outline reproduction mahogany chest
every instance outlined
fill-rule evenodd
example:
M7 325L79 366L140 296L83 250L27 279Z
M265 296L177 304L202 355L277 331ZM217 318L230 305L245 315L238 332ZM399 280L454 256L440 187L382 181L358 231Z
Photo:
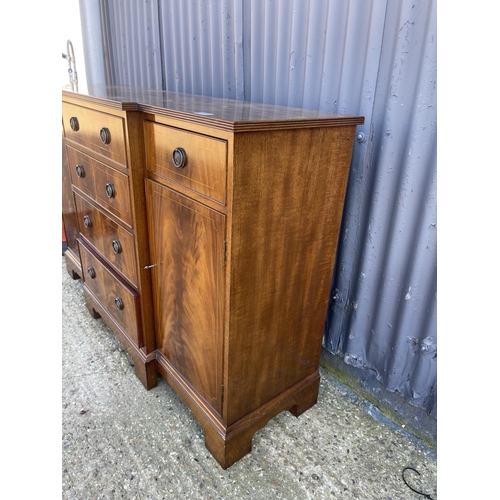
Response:
M133 358L137 375L147 389L154 387L159 372L186 403L204 429L206 446L224 469L250 452L253 434L281 411L290 410L296 417L316 403L319 385L319 362L330 286L356 126L364 122L362 117L133 88L97 86L86 92L63 91L63 215L68 241L67 268L74 277L83 277L86 305L95 317L101 316L124 343Z

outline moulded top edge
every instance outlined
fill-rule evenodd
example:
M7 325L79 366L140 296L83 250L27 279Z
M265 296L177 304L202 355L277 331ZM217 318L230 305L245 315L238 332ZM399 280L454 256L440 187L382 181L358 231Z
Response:
M298 108L213 97L196 95L133 87L118 86L93 85L84 92L75 92L67 88L63 88L63 95L98 104L103 104L115 109L134 111L143 111L212 126L233 131L246 131L261 129L310 127L355 125L364 123L364 117L360 116L338 114L317 110Z

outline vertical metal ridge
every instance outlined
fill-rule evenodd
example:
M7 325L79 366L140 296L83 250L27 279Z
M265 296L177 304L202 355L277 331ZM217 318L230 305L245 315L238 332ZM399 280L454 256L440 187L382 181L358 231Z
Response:
M105 67L105 80L106 84L111 85L115 84L116 79L114 75L114 65L112 60L110 60L111 55L115 55L115 51L111 44L110 28L109 24L110 20L110 16L108 11L107 4L104 0L99 0L100 14L100 19L103 41L102 39L103 49L103 56ZM87 19L82 17L82 21L86 22L86 27L91 26L98 21L93 18ZM89 73L89 83L101 83L92 78L93 67L90 67L87 73ZM86 44L87 46L91 43L87 38Z
M291 106L302 107L304 100L304 82L308 47L307 44L307 34L309 30L309 10L310 2L304 2L293 0L293 12L291 28L291 54L289 91L288 102L287 104Z
M124 84L142 86L148 88L161 88L162 73L159 43L160 32L158 28L158 4L152 0L141 3L133 3L116 0L100 1L101 14L103 19L103 45L108 63L106 81L111 84Z
M234 18L235 48L235 84L234 82L235 99L240 100L245 100L245 87L244 68L245 64L244 43L244 37L243 0L235 0Z
M209 34L208 38L210 46L210 60L212 77L211 88L211 95L217 97L222 97L221 93L222 86L220 77L221 71L219 47L221 42L219 31L220 28L219 23L219 16L220 12L218 8L220 4L213 2L215 3L210 3L209 14Z
M262 78L261 84L263 102L274 102L276 89L275 84L276 80L275 76L276 58L276 31L274 27L276 24L276 11L279 6L278 2L268 2L264 4L263 15L262 30L264 34L262 46L260 50L262 53L262 68L261 72Z
M283 105L288 104L289 86L290 58L290 49L289 51L291 32L290 28L292 12L288 7L284 0L279 0L277 3L276 19L275 23L276 35L275 55L274 78L275 78L274 97L267 96L268 101L274 99L274 104Z
M164 44L164 36L163 34L164 26L162 10L162 4L161 0L157 0L158 26L158 41L159 63L161 74L161 90L167 90L166 75L165 61ZM152 31L154 32L154 27L152 27Z
M176 15L176 25L178 41L176 52L179 62L177 66L179 70L181 86L179 91L183 92L192 93L193 85L193 64L192 60L193 54L193 39L192 41L189 21L190 17L189 13L192 9L183 10L176 5L175 9ZM184 51L184 45L186 40L189 40L189 51Z
M376 106L380 96L380 87L384 88L385 73L382 69L384 35L388 18L388 8L386 0L375 0L371 14L369 36L366 41L367 61L362 77L364 82L363 93L358 105L359 113L365 116L365 125L357 128L357 134L364 132L365 138L361 143L355 141L344 209L344 214L341 226L332 286L332 290L339 289L344 298L342 305L332 301L327 318L325 345L331 352L344 353L351 334L350 323L351 317L357 309L357 302L349 297L359 297L360 280L364 280L365 274L361 266L366 239L369 210L366 193L372 191L370 187L373 182L375 172L373 158L377 153L377 145L375 141L378 137L375 132L381 119L379 115L382 106ZM335 102L329 104L334 107L333 111L338 111L338 89L329 96L330 100L336 97ZM338 28L332 21L329 27ZM346 34L342 32L338 35L345 38Z
M322 86L317 84L317 79L318 75L323 75L323 68L325 63L326 35L328 13L330 9L330 2L325 2L322 9L314 9L311 4L309 10L308 25L312 28L307 30L307 48L305 62L303 86L305 96L303 100L303 105L308 108L315 109L319 109L320 105L320 98ZM312 89L306 93L305 89Z
M429 412L435 403L434 386L430 379L435 376L435 361L429 362L429 351L435 349L436 339L435 317L425 321L430 309L435 309L435 245L435 202L422 211L423 202L435 191L435 131L434 88L424 89L421 83L430 81L429 76L435 74L435 66L424 67L427 52L433 50L429 40L433 5L425 2L429 10L417 18L409 19L410 2L400 2L397 11L387 12L392 20L399 20L392 33L386 29L385 43L392 55L381 62L381 70L385 67L391 76L380 80L378 97L374 117L379 116L370 168L374 170L366 187L365 199L373 201L366 208L360 239L364 248L357 263L351 268L366 275L363 279L358 278L352 289L346 293L348 302L360 302L362 296L363 306L347 315L347 323L339 345L347 360L376 370L380 379L389 390L396 391L416 404L424 405ZM426 374L429 394L423 396L413 390L417 367L427 363L433 375ZM430 111L420 120L423 106L429 106ZM415 50L415 40L424 40L420 50ZM418 272L412 269L420 258L422 261ZM428 129L426 143L422 142L425 127ZM423 102L423 96L430 96L430 103ZM410 43L413 48L411 55L407 48ZM360 308L369 320L360 315ZM413 25L419 21L418 31ZM377 106L384 112L377 114Z
M389 188L393 194L385 197L389 200L385 203L397 203L397 195L399 182L388 182L380 173L376 177L377 171L375 166L388 163L384 156L385 150L382 145L383 139L380 126L378 126L378 132L374 137L373 157L368 159L369 163L363 175L366 179L363 196L367 200L373 200L373 208L371 203L365 204L358 223L359 230L358 237L361 241L352 268L358 275L351 290L348 290L348 295L358 297L363 291L363 286L366 281L363 270L374 259L387 259L388 252L381 252L377 251L373 255L367 249L374 237L374 232L377 228L373 227L375 222L382 219L381 214L384 210L383 191ZM367 294L364 300L364 308L371 319L379 309L378 295L375 291L378 291L383 278L382 270L384 266L379 264L375 273L373 284L374 293ZM389 93L390 85L379 79L377 95L379 96L378 101L383 105L387 100L383 95ZM390 241L388 237L393 224L387 224L382 228L385 232L379 239L383 241ZM345 330L351 330L351 316L354 312L353 308L348 310L349 314L347 318L348 322L345 326ZM366 342L364 350L370 347L372 337L367 330L365 336ZM349 336L345 335L341 349L345 351L349 342ZM402 175L402 170L391 166L395 176ZM394 60L395 45L389 42L394 54L387 60ZM395 214L394 210L386 210L392 220ZM378 120L379 124L385 120L386 113L384 105L384 116ZM400 8L402 4L398 2L396 7ZM385 63L381 61L381 68ZM373 119L377 120L376 114ZM385 39L387 44L387 33ZM389 152L390 156L394 152ZM395 25L392 21L390 24Z
M165 64L166 68L166 72L167 90L175 91L176 89L177 70L176 65L177 63L175 51L175 45L177 41L177 34L173 28L174 21L173 20L173 14L171 11L172 7L170 2L163 2L162 13L164 22L163 24L164 34L163 43L166 60Z

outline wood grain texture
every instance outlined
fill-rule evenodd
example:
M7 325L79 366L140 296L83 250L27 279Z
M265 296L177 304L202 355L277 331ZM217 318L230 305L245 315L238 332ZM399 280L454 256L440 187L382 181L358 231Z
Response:
M90 198L95 200L103 207L108 210L117 217L125 224L132 228L133 221L129 183L129 176L119 171L112 168L106 164L96 160L78 150L67 145L67 157L73 186L84 193ZM114 194L112 198L108 197L106 190L107 184L113 184ZM84 176L80 178L77 174L77 164L83 168Z
M146 120L144 124L145 144L147 165L150 170L163 177L190 189L221 204L225 204L226 196L227 158L227 145L225 141L151 122ZM186 151L187 161L185 168L177 168L172 161L172 154L175 148L182 148Z
M218 414L214 413L213 408L200 398L199 393L188 383L183 375L160 353L157 357L157 366L160 373L191 410L203 428L206 447L224 469L229 467L251 451L253 435L267 424L269 420L283 411L289 411L297 417L310 408L317 402L320 378L317 371L312 374L271 400L261 407L250 413L231 426L227 426Z
M64 140L63 138L62 146L62 216L66 238L67 248L65 256L67 267L69 274L75 279L81 278L81 264L77 240L78 236L78 219L75 202L72 189L71 180Z
M104 283L99 284L85 275L84 291L89 310L94 317L102 317L127 347L135 362L137 375L148 389L156 385L156 372L154 323L151 287L151 272L146 268L150 262L148 241L144 184L145 167L142 125L142 114L131 111L124 113L119 106L90 104L76 95L68 100L63 100L63 130L64 156L67 161L68 178L72 180L63 186L63 196L77 197L79 205L75 227L79 226L81 242L86 249L86 260L101 266L96 279L102 278ZM111 140L108 145L103 144L99 133L102 126L109 129ZM80 128L75 132L70 129L68 116L77 116ZM115 308L113 294L121 297L124 302L124 309L120 311ZM92 226L88 229L80 222L84 213L91 216ZM82 164L85 175L82 179L76 175L76 164ZM106 183L112 183L115 195L111 199L106 192ZM115 239L120 243L122 252L115 254L112 244ZM67 258L68 271L73 272L73 262Z
M93 318L97 319L102 317L111 329L114 332L125 347L132 358L134 363L135 373L144 386L147 391L153 388L157 385L157 363L154 355L145 355L143 350L138 350L135 344L121 327L108 312L84 282L84 297L87 309Z
M87 287L98 300L107 313L121 328L133 343L136 348L140 348L143 344L142 337L140 304L138 298L138 293L131 287L126 284L115 274L84 244L82 240L79 240L84 280ZM116 306L115 301L119 297L123 303L123 309L119 310ZM92 276L89 270L91 267L95 272L95 277Z
M90 230L80 224L85 297L91 315L102 317L124 342L135 361L137 374L147 388L155 386L157 368L194 413L204 429L206 446L225 469L251 450L253 434L278 413L287 410L297 416L316 403L319 386L319 358L356 124L364 123L361 117L124 87L95 87L89 95L63 91L63 121L69 177L76 198L66 194L68 211L77 211L77 225L84 211L95 223ZM122 196L127 185L129 206L111 206L102 189L111 173ZM95 125L108 122L113 140L121 134L124 143L119 150L103 149ZM110 241L117 236L127 242L127 257L120 260L109 254ZM184 148L188 160L184 168L176 169L171 160L173 148ZM70 167L84 162L89 175L81 180ZM78 112L80 130L74 133L68 130L68 119ZM115 295L127 297L122 312L113 307ZM95 267L97 278L91 279L87 266Z
M128 112L126 116L125 127L126 132L127 156L130 162L130 171L129 185L132 207L134 240L138 274L138 288L142 314L143 348L144 352L149 355L156 350L151 277L151 272L148 267L151 263L149 249L148 229L145 187L144 183L146 170L142 124L143 118L141 113L133 112Z
M75 193L75 199L78 215L81 237L85 238L92 246L96 248L109 263L137 288L138 285L138 275L134 239L134 235L117 223L112 220L96 206ZM92 223L90 227L86 227L83 222L85 216L90 216ZM121 247L119 253L115 252L113 245L117 241Z
M235 135L235 154L230 258L231 284L226 366L227 424L231 424L315 371L318 367L329 293L351 155L355 126L311 130L270 132Z
M80 257L77 258L71 251L67 250L64 254L66 267L68 273L72 279L77 280L82 278L83 272L82 274L81 262Z
M64 132L66 139L73 141L96 152L104 157L115 161L125 166L127 165L127 160L125 144L124 123L123 118L109 114L68 103L63 102L62 111ZM104 144L101 139L100 134L100 130L104 127L109 129L111 139L109 144ZM78 119L78 131L73 131L70 126L70 120L73 116Z
M156 326L157 348L205 399L217 412L221 413L223 307L224 283L224 247L225 219L223 215L147 179L146 184L148 199L149 228L151 255L153 263L153 286Z
M234 424L225 428L223 433L217 432L205 425L205 443L207 448L217 460L224 470L252 451L252 440L255 433L266 425L270 419L282 412L287 410L297 417L316 403L318 394L320 377L317 371L290 388L247 415Z
M363 117L336 114L322 111L282 106L173 92L124 86L90 85L88 92L75 93L68 89L63 90L63 95L70 100L75 96L94 105L113 107L117 109L132 109L192 124L207 125L216 129L237 132L314 128L329 126L354 126L364 122Z

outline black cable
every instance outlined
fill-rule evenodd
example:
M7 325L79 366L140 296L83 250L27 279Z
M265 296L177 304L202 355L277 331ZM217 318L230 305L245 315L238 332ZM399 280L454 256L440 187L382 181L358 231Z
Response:
M420 473L415 469L410 467L405 467L402 472L402 476L403 480L408 487L409 488L414 492L425 497L426 498L430 500L433 500L431 496L429 495L414 489L413 487L409 485L405 478L404 473L407 470L411 470L418 474L420 477Z

